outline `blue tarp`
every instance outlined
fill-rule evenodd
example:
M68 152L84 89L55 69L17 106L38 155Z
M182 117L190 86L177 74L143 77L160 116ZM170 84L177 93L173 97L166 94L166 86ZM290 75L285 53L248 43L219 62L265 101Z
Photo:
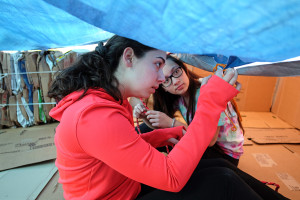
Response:
M131 38L150 46L167 51L177 53L186 53L198 55L222 55L227 57L236 56L245 63L257 61L280 61L298 56L300 56L300 0L294 0L245 0L241 1L231 0L209 0L205 1L193 0L186 1L180 0L141 0L135 1L129 0L24 0L0 0L0 50L25 50L54 48L95 43L100 40L104 40L110 37L113 33Z

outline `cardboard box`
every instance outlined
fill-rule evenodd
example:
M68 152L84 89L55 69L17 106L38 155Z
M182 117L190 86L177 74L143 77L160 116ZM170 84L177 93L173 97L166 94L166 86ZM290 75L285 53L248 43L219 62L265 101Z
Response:
M49 124L25 128L18 128L2 129L0 132L0 171L17 167L25 165L39 162L56 158L56 150L54 142L55 129L59 123L53 123Z
M238 105L239 109L239 110L243 111L262 112L269 112L271 108L272 104L273 94L277 79L276 77L265 77L243 76L239 76L238 80L242 85L242 89L235 99Z
M272 107L272 112L276 114L280 118L296 128L300 129L300 92L299 88L300 84L300 78L299 76L297 77L290 77L280 78L279 81L278 86L275 93L273 106Z
M239 76L238 81L242 84L242 88L239 94L234 98L237 103L238 107L240 111L265 112L270 112L272 104L273 96L275 88L277 81L277 77L269 77L247 76ZM189 69L198 75L204 77L213 74L212 72L208 72L192 66L188 66Z

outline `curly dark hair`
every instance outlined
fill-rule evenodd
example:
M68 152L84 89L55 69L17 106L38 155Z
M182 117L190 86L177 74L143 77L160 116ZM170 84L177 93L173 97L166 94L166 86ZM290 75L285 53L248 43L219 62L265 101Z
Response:
M146 52L156 49L144 45L134 40L115 35L109 39L105 45L101 42L97 46L95 51L84 54L70 67L65 69L59 73L53 82L48 93L49 97L59 101L69 94L75 91L84 91L80 98L82 98L90 88L95 89L102 88L116 100L118 101L123 99L121 93L118 88L119 83L114 73L118 67L120 59L125 48L130 47L132 48L136 57L140 58L144 56Z

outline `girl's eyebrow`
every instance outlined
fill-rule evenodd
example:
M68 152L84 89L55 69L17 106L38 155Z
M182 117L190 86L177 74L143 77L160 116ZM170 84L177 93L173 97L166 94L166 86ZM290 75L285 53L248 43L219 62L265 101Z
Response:
M180 67L177 65L175 65L173 66L171 72L172 70L172 73L178 68Z
M155 58L160 58L161 59L163 63L165 63L165 59L162 57L157 57Z
M165 78L170 78L168 77L172 76L173 72L180 67L176 65L172 67L171 71L171 75L169 76L165 76Z

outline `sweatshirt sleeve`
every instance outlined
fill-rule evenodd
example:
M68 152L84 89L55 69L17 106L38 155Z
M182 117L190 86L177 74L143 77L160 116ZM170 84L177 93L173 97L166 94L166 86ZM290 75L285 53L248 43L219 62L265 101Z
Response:
M153 146L154 148L161 147L167 145L172 145L172 144L167 142L168 139L170 138L174 138L178 140L180 140L183 135L182 131L184 128L183 126L179 126L177 127L160 129L156 129L150 132L141 134L140 136L147 142Z
M77 134L78 142L83 150L88 154L100 160L108 165L115 170L131 179L158 189L175 192L180 191L187 182L197 165L203 153L209 144L215 133L220 113L225 109L227 102L235 96L238 92L235 88L217 76L213 76L206 85L202 87L197 105L197 109L193 121L189 126L186 133L175 146L167 157L158 151L147 142L152 140L151 137L144 140L140 135L136 134L134 128L128 119L117 110L110 107L98 108L99 107L91 108L82 114L80 119L81 123L77 125Z

